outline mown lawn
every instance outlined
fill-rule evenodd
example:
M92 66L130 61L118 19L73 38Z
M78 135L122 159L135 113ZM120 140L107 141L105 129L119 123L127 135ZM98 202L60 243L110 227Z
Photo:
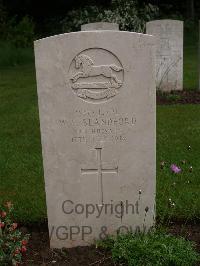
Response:
M37 98L34 68L32 64L9 68L1 69L0 74L0 122L1 126L0 135L0 202L11 200L15 203L17 219L28 222L40 221L46 217L46 211L42 162L40 137ZM176 218L193 219L200 218L200 199L199 195L200 179L199 177L200 169L199 159L200 143L199 137L200 133L200 105L170 105L170 106L157 106L157 215L162 218ZM182 167L182 173L178 174L172 174L169 168L171 163L175 163ZM167 161L164 170L160 169L160 161ZM176 206L170 206L169 201L169 197ZM190 166L193 166L193 172L189 171ZM183 160L187 160L185 164L180 163ZM191 145L191 151L187 148Z
M198 63L199 59L198 54L198 42L199 44L198 35L199 32L198 25L190 25L190 26L185 23L184 38L184 61L183 59L184 66L183 77L184 75L183 83L184 89L191 90L198 89L198 81L199 77L198 70Z
M200 172L199 156L200 152L200 105L172 105L168 106L158 106L157 109L157 213L161 219L173 217L180 219L200 219L200 198L199 196L200 180L199 176ZM172 174L169 168L172 163L174 163L182 168L182 172L178 174ZM160 164L163 160L166 162L163 170L161 169ZM171 206L169 199L175 204L175 207Z
M11 200L15 203L16 211L16 218L21 221L29 222L40 221L46 217L46 210L40 136L35 75L33 60L33 53L31 49L22 49L14 50L8 45L0 43L0 153L0 203L7 200ZM157 215L161 218L177 218L192 219L200 218L200 199L199 194L200 180L199 176L200 170L199 158L200 150L200 105L170 105L170 106L157 106ZM186 29L185 34L184 57L184 88L189 89L194 89L198 87L198 83L197 30ZM180 174L172 174L169 168L171 163L175 163L182 167L182 171ZM164 169L160 169L160 161L166 161ZM192 173L189 170L191 165L193 169ZM180 162L186 160L185 165ZM187 148L191 145L191 151Z
M27 221L31 220L35 221L46 216L45 205L45 200L42 163L38 112L35 77L33 64L31 64L0 70L0 126L1 124L0 134L0 201L7 200L11 200L15 203L17 219Z

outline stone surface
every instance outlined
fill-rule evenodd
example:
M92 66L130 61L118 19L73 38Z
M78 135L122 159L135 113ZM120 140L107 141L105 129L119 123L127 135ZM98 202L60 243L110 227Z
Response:
M157 88L164 91L179 90L183 90L183 22L176 20L157 20L155 21L151 21L146 24L146 32L157 37L156 60L156 82Z
M81 26L81 30L84 31L100 30L119 30L119 25L116 23L101 22L97 22L95 23L91 23L85 24Z
M108 234L114 234L118 231L123 232L140 230L147 231L154 223L155 209L155 93L154 60L155 38L151 36L134 33L115 31L97 31L93 32L81 32L59 35L36 41L35 46L36 68L42 145L48 218L51 248L72 247L91 244L96 239L104 238Z

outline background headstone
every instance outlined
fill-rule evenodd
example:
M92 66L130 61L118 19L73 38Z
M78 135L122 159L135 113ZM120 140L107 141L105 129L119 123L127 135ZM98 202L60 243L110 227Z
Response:
M119 30L119 25L117 23L101 22L97 22L95 23L91 23L85 24L81 26L81 31L85 31L100 30Z
M35 46L36 68L44 169L49 229L51 248L72 247L91 244L96 239L102 239L108 234L140 230L145 232L154 224L155 210L155 93L154 60L155 37L134 33L115 31L97 31L93 32L81 32L65 34L51 37L36 41ZM100 215L98 210L102 210Z
M146 33L157 37L156 58L156 82L157 88L164 91L179 90L183 90L183 22L176 20L157 20L155 21L151 21L146 24Z

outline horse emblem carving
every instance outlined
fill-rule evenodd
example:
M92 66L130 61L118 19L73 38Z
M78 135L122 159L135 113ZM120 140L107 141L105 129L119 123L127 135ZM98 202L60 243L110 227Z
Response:
M80 69L82 65L82 71L77 73L71 78L72 80L72 82L76 82L79 78L84 77L82 78L91 77L102 75L105 77L110 78L112 83L114 83L114 82L120 85L121 85L121 81L117 79L116 75L113 72L113 70L117 72L122 70L122 68L114 64L108 65L103 65L95 66L93 60L88 56L83 54L75 57L75 65L77 69Z
M88 99L86 98L97 100L101 100L101 99L113 97L117 93L116 90L122 86L122 81L117 77L116 72L124 71L122 67L115 64L95 65L95 64L91 57L85 54L80 54L74 58L75 64L75 69L80 70L77 72L72 74L70 78L71 79L72 87L76 92L77 96L83 98ZM88 78L97 77L99 76L103 77L103 81L98 81L100 80L94 81L88 80ZM82 80L86 80L86 82Z

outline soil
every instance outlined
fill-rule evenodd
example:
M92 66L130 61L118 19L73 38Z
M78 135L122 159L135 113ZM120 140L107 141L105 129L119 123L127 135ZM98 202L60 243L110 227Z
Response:
M27 248L27 254L24 256L22 265L31 266L41 265L42 266L52 265L61 266L80 266L78 265L85 266L98 266L102 265L109 266L116 266L119 264L115 264L112 260L111 255L108 251L98 248L94 246L86 247L80 247L68 249L58 250L51 250L49 247L49 240L47 232L33 232Z
M182 91L163 92L157 92L157 104L200 104L200 91L188 90L184 90Z
M49 265L62 266L103 266L119 266L119 264L114 263L111 257L111 253L103 249L97 248L95 246L85 247L79 247L70 249L56 250L51 250L49 247L49 241L47 225L46 224L42 226L32 226L20 228L23 232L31 232L30 240L27 248L27 252L24 256L22 265L25 266L45 266ZM178 236L182 236L196 243L196 248L200 253L200 223L196 224L179 224L178 222L174 223L172 222L168 227L168 231L174 235Z

